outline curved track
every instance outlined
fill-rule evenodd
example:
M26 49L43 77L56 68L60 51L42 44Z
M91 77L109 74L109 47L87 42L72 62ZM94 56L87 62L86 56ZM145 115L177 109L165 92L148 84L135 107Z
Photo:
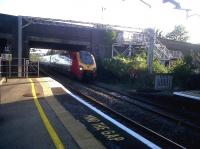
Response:
M131 104L135 105L144 109L148 111L152 112L168 119L173 121L178 124L178 123L186 126L196 130L200 132L200 125L195 122L197 121L192 120L189 118L182 116L179 114L173 112L169 112L167 108L163 106L150 102L148 102L142 99L143 98L135 97L131 96L114 91L113 90L111 91L107 89L100 87L99 87L92 85L87 85L88 89L92 91L94 91L98 94L99 92L100 94L102 93L106 95L110 96L114 98L128 103Z
M161 144L166 147L166 145L168 149L168 147L177 148L186 148L173 141L152 130L141 124L125 116L109 107L104 104L103 104L92 97L85 94L85 92L82 92L78 90L71 85L67 87L71 89L71 90L79 95L84 97L84 99L86 99L91 103L95 105L95 107L98 107L108 112L118 119L119 119L127 124L127 123L136 128L144 135L152 136L150 137L155 140L157 140L158 139Z
M94 106L99 108L100 109L101 109L113 117L119 120L130 127L131 128L137 130L138 132L146 137L151 139L157 142L163 146L165 148L184 148L184 147L173 141L156 132L149 128L126 116L114 109L99 101L93 97L89 95L83 90L81 92L80 87L81 86L77 87L77 83L76 85L72 82L68 80L63 80L63 78L58 78L60 79L55 79L58 80L64 84L69 88L74 92L75 92L81 96L85 98L84 99L93 104ZM54 77L53 77L54 79L56 78ZM77 89L78 88L80 89Z

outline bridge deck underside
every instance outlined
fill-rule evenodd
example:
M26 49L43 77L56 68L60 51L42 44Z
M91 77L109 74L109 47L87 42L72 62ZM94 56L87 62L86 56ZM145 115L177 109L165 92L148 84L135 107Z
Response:
M57 43L47 42L33 41L29 41L29 48L39 48L43 49L41 48L48 49L63 50L73 50L77 51L82 50L86 50L87 46L86 48L86 45L81 45L69 44Z

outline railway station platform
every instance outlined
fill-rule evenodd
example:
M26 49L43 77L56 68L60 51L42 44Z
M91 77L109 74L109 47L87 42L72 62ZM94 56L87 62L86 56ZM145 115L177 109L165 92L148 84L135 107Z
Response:
M192 90L188 91L185 91L175 92L172 94L179 96L189 98L193 100L195 100L200 101L200 90Z
M53 84L49 83L48 78L16 78L14 79L10 79L6 82L2 78L0 89L1 96L0 101L0 148L21 148L19 149L28 148L32 149L39 148L60 148L81 149L79 148L88 149L104 149L105 147L93 134L89 132L83 124L79 121L75 119L73 115L65 109L63 107L56 99L55 95L63 94L63 91L56 87L53 94L51 87Z
M122 124L116 120L110 117L95 107L85 101L80 97L73 93L62 85L62 84L49 77L43 77L39 78L16 78L10 79L6 82L4 81L0 86L0 91L1 95L0 102L0 148L18 148L22 149L28 148L32 149L39 148L76 149L85 149L126 148L139 148L144 149L149 148L160 149L159 140L149 140L150 137L146 138L139 133L132 130Z

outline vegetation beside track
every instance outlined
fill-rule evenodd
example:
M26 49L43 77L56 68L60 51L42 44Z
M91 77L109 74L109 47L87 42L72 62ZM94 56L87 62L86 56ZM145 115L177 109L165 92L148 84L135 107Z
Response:
M195 89L200 88L200 75L199 68L195 66L192 62L192 57L186 57L182 60L178 60L173 62L173 63L170 67L162 64L156 59L154 59L153 64L153 74L149 74L147 70L147 58L146 53L141 53L129 58L128 58L121 55L111 58L104 59L103 61L98 60L97 62L97 66L98 80L107 83L114 83L123 84L126 86L124 87L133 88L153 88L154 86L154 79L156 74L169 74L173 76L173 84L174 88L187 89Z

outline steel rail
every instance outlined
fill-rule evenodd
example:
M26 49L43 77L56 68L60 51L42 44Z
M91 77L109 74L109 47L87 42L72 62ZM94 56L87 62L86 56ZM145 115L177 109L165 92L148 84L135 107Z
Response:
M166 142L162 144L165 145L171 144L174 148L180 148L184 149L186 148L181 145L175 142L152 130L141 124L140 124L137 122L133 120L112 109L98 101L94 98L83 93L74 88L70 85L66 86L71 90L79 95L84 97L84 99L90 99L86 101L92 102L95 106L96 106L100 107L105 110L117 116L119 118L124 120L122 121L125 121L132 126L135 126L136 127L143 132L145 131L145 134L147 134L152 137L152 136L158 138L163 142Z
M116 118L123 119L123 123L125 121L130 125L133 127L137 127L137 131L139 129L140 131L149 136L152 138L152 137L159 138L159 141L162 141L162 144L164 147L169 146L170 143L172 145L169 147L184 149L186 149L187 148L175 142L152 130L143 125L142 125L135 121L129 118L114 110L99 102L94 99L93 97L86 95L83 93L72 87L72 85L67 85L65 84L64 86L68 87L70 90L83 97L84 97L84 100L87 99L89 100L86 100L92 103L96 106L100 107L106 111L112 113L113 115L118 117ZM41 69L42 72L47 75L55 79L57 79L56 78L48 73L44 70ZM70 82L69 79L68 82Z
M138 100L139 99L131 96L123 95L122 96L130 98L137 99L138 101L136 102L142 102L139 104L140 103L135 103L128 100L124 98L123 99L123 101L127 101L125 102L132 104L149 111L166 118L178 123L179 125L180 123L186 125L184 126L188 126L196 130L200 131L200 127L195 124L193 124L193 123L189 121L185 121L183 118L179 118L179 119L174 116L174 113L162 112L157 111L153 109L149 108L145 105L140 105L143 104L149 104L149 103L144 101L144 103L142 100ZM90 86L90 89L94 90L98 92L104 93L104 94L120 100L122 99L122 97L120 97L116 95L114 95L105 91L101 91L96 88ZM164 110L159 107L155 107L158 105L154 104L151 104L152 107L153 105L153 107L158 109L159 110ZM117 93L119 92L116 93L121 95L121 93ZM113 91L111 92L115 92L117 91ZM103 88L104 90L106 89L104 88Z

